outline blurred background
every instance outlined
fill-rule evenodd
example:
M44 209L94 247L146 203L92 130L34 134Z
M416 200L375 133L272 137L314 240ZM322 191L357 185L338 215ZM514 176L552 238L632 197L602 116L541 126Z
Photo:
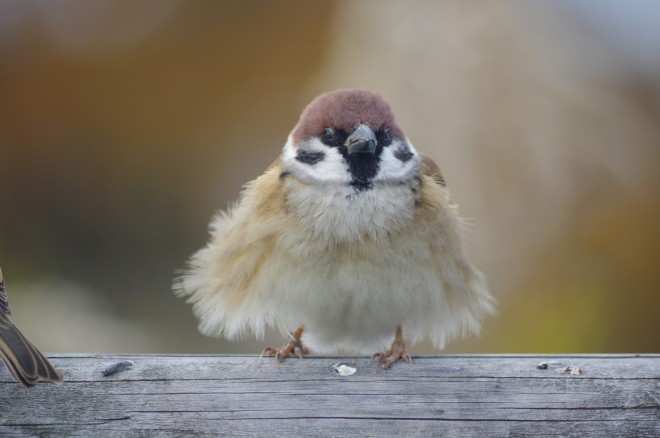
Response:
M660 340L660 2L599 0L563 1L342 1L0 0L0 264L5 275L14 320L37 346L48 352L259 353L266 344L280 344L278 333L263 341L232 343L200 336L190 306L170 292L173 275L207 239L208 218L237 198L243 184L259 175L274 160L304 106L321 91L357 86L380 92L394 107L400 124L418 150L432 156L440 166L463 215L474 225L468 236L472 258L485 273L498 303L498 315L484 321L482 337L450 343L447 352L500 353L659 352ZM432 353L429 345L418 345L413 353Z

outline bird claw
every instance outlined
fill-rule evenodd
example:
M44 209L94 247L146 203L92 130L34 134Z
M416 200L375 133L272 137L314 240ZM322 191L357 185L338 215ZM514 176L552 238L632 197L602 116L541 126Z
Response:
M412 359L409 353L404 350L391 349L384 352L378 352L373 355L371 359L383 364L380 366L385 369L389 368L396 362L400 359L408 364L412 364Z
M397 327L396 335L390 349L384 352L378 352L372 355L371 359L383 364L380 366L385 369L389 368L400 359L408 364L412 364L412 357L406 350L405 344L400 327Z
M284 359L288 357L293 353L300 359L302 359L304 354L308 354L308 348L304 347L300 338L302 334L302 327L291 334L289 339L282 348L267 347L262 352L260 356L261 358L265 355L274 357L277 363L281 363Z

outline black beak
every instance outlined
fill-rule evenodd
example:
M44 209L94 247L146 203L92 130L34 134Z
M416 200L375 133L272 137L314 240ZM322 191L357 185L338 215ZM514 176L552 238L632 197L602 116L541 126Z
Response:
M374 154L376 149L377 141L375 134L370 128L363 124L360 124L351 134L346 140L345 145L347 148L349 154L364 153Z

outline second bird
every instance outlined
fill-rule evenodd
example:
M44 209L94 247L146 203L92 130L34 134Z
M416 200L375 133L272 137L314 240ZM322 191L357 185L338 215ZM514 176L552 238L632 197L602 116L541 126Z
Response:
M5 288L5 282L0 269L0 357L16 381L27 387L32 387L40 381L62 382L62 375L50 362L18 329L9 319L10 311L7 294Z

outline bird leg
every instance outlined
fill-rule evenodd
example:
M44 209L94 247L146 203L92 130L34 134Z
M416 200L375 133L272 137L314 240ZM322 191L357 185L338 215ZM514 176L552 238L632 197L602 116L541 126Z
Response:
M407 353L403 336L401 326L397 326L395 338L390 349L384 352L377 352L372 356L372 360L376 360L382 363L382 368L388 368L400 359L404 360L407 364L412 364L412 360L410 354Z
M282 348L267 347L263 351L261 355L274 356L277 362L280 363L287 357L293 353L302 360L303 354L308 354L309 350L302 344L301 338L304 328L303 326L299 327L291 334L289 339Z

